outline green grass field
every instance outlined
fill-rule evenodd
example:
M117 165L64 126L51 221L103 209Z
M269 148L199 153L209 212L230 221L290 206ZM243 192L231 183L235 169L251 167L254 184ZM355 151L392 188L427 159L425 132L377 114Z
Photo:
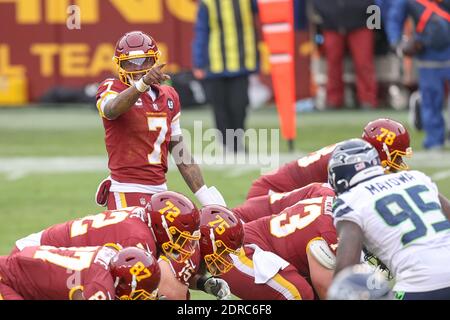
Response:
M108 173L106 167L82 169L72 172L60 168L44 165L61 156L61 162L71 159L76 162L87 158L104 159L106 155L102 123L96 111L85 107L50 108L42 107L31 107L14 109L0 108L0 254L7 254L17 239L56 223L102 211L94 202L94 194L98 184ZM323 146L348 138L360 136L364 125L370 120L380 117L389 117L407 124L407 113L384 110L373 112L361 112L346 110L338 112L320 112L298 115L298 136L296 140L296 153L287 156L293 158L304 153L316 150ZM215 185L223 194L229 206L234 206L242 202L253 179L261 174L257 167L241 170L238 165L233 167L207 167L203 168L205 179L208 185ZM420 147L423 135L410 128L413 149L417 153L409 163L414 167L431 175L444 195L450 197L450 152L427 155ZM262 128L278 128L278 118L273 107L250 112L247 127ZM212 124L210 109L185 110L182 116L182 127L192 131L194 121L203 121L203 125L209 128ZM168 172L168 184L170 189L184 193L192 198L192 194L187 188L176 169ZM286 142L280 141L280 152L285 154L287 150ZM24 160L29 164L25 171L21 164ZM207 298L206 296L194 294L194 298Z

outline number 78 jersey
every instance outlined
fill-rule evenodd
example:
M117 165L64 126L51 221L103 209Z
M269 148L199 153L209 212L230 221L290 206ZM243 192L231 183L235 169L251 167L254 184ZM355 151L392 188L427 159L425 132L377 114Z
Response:
M404 171L394 174L383 175L359 184L337 198L333 210L335 224L343 220L350 221L359 225L364 234L364 244L367 249L378 257L393 273L396 279L395 291L415 292L435 290L450 285L450 272L447 268L450 264L450 223L442 212L439 200L437 187L428 176L418 171Z
M114 120L109 120L104 114L105 105L128 87L117 79L107 79L99 85L96 97L98 110L102 117L105 130L105 141L109 159L108 166L111 172L112 179L121 183L163 186L166 180L165 175L167 171L168 146L172 136L181 135L179 120L180 114L180 104L178 94L171 86L152 86L153 97L149 92L143 93L134 105L126 112Z

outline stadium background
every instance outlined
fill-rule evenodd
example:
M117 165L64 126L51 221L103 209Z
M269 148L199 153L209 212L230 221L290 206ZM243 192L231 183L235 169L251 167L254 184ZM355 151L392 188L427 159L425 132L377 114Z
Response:
M115 41L126 31L133 29L150 30L161 48L169 71L175 73L190 68L190 40L192 36L192 24L195 17L196 1L182 0L165 0L131 1L109 0L0 0L0 80L0 90L10 90L18 100L11 104L16 107L0 108L0 254L7 254L17 239L56 223L102 211L94 202L94 194L98 184L107 174L103 127L93 104L35 104L48 89L57 86L79 86L97 82L110 75L115 71L111 58ZM285 162L343 139L360 136L362 127L369 121L379 117L388 117L409 124L407 111L397 111L385 108L378 111L363 112L351 108L335 112L299 113L295 153L288 153L284 142L280 140L280 161ZM249 186L261 172L257 166L205 166L203 168L207 183L218 186L230 207L243 202ZM450 197L450 158L448 152L431 154L421 150L422 133L409 126L415 155L408 161L411 166L431 175L445 196ZM248 121L248 128L278 128L278 121L273 103L256 110L251 110ZM207 105L183 110L182 127L192 131L194 121L202 121L205 127L212 127L212 115ZM72 3L78 4L84 13L81 30L68 30L65 24L67 18L66 7ZM194 199L173 164L168 174L169 188L186 194ZM268 74L268 65L263 63L263 73ZM11 85L5 89L5 77ZM208 298L201 294L193 298ZM138 4L146 7L137 11Z

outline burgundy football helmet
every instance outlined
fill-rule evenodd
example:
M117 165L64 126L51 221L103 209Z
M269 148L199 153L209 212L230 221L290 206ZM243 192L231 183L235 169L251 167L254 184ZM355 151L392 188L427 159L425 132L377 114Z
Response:
M403 157L412 157L412 149L410 146L410 138L407 129L400 123L390 119L381 118L370 122L366 125L363 131L362 138L373 145L378 152L380 157L382 166L388 171L394 172L402 170L406 170L410 167L403 161Z
M239 254L240 249L243 244L244 234L243 223L228 209L219 205L210 205L202 208L200 212L201 219L200 222L200 231L201 235L200 244L200 251L202 256L211 275L216 276L227 272L233 267L233 263L229 254Z
M160 280L160 268L155 258L148 252L142 249L135 247L128 247L121 250L111 259L110 266L111 273L115 282L116 292L116 298L122 300L156 300L157 296L157 290Z
M156 43L152 37L140 31L133 31L126 34L120 38L116 45L115 52L113 59L118 68L119 77L120 81L127 85L131 85L135 81L139 80L159 59L161 55Z
M200 223L200 214L194 203L185 196L179 193L171 191L165 191L153 195L146 208L150 227L155 236L158 246L168 258L178 262L183 262L190 258L195 251L196 243L200 238L200 233L199 229Z

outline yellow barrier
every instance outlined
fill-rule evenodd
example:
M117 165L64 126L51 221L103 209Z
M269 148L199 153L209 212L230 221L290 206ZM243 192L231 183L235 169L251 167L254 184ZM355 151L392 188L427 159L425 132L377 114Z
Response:
M28 102L27 83L27 79L22 76L0 76L0 107L5 106L19 106L24 105Z

